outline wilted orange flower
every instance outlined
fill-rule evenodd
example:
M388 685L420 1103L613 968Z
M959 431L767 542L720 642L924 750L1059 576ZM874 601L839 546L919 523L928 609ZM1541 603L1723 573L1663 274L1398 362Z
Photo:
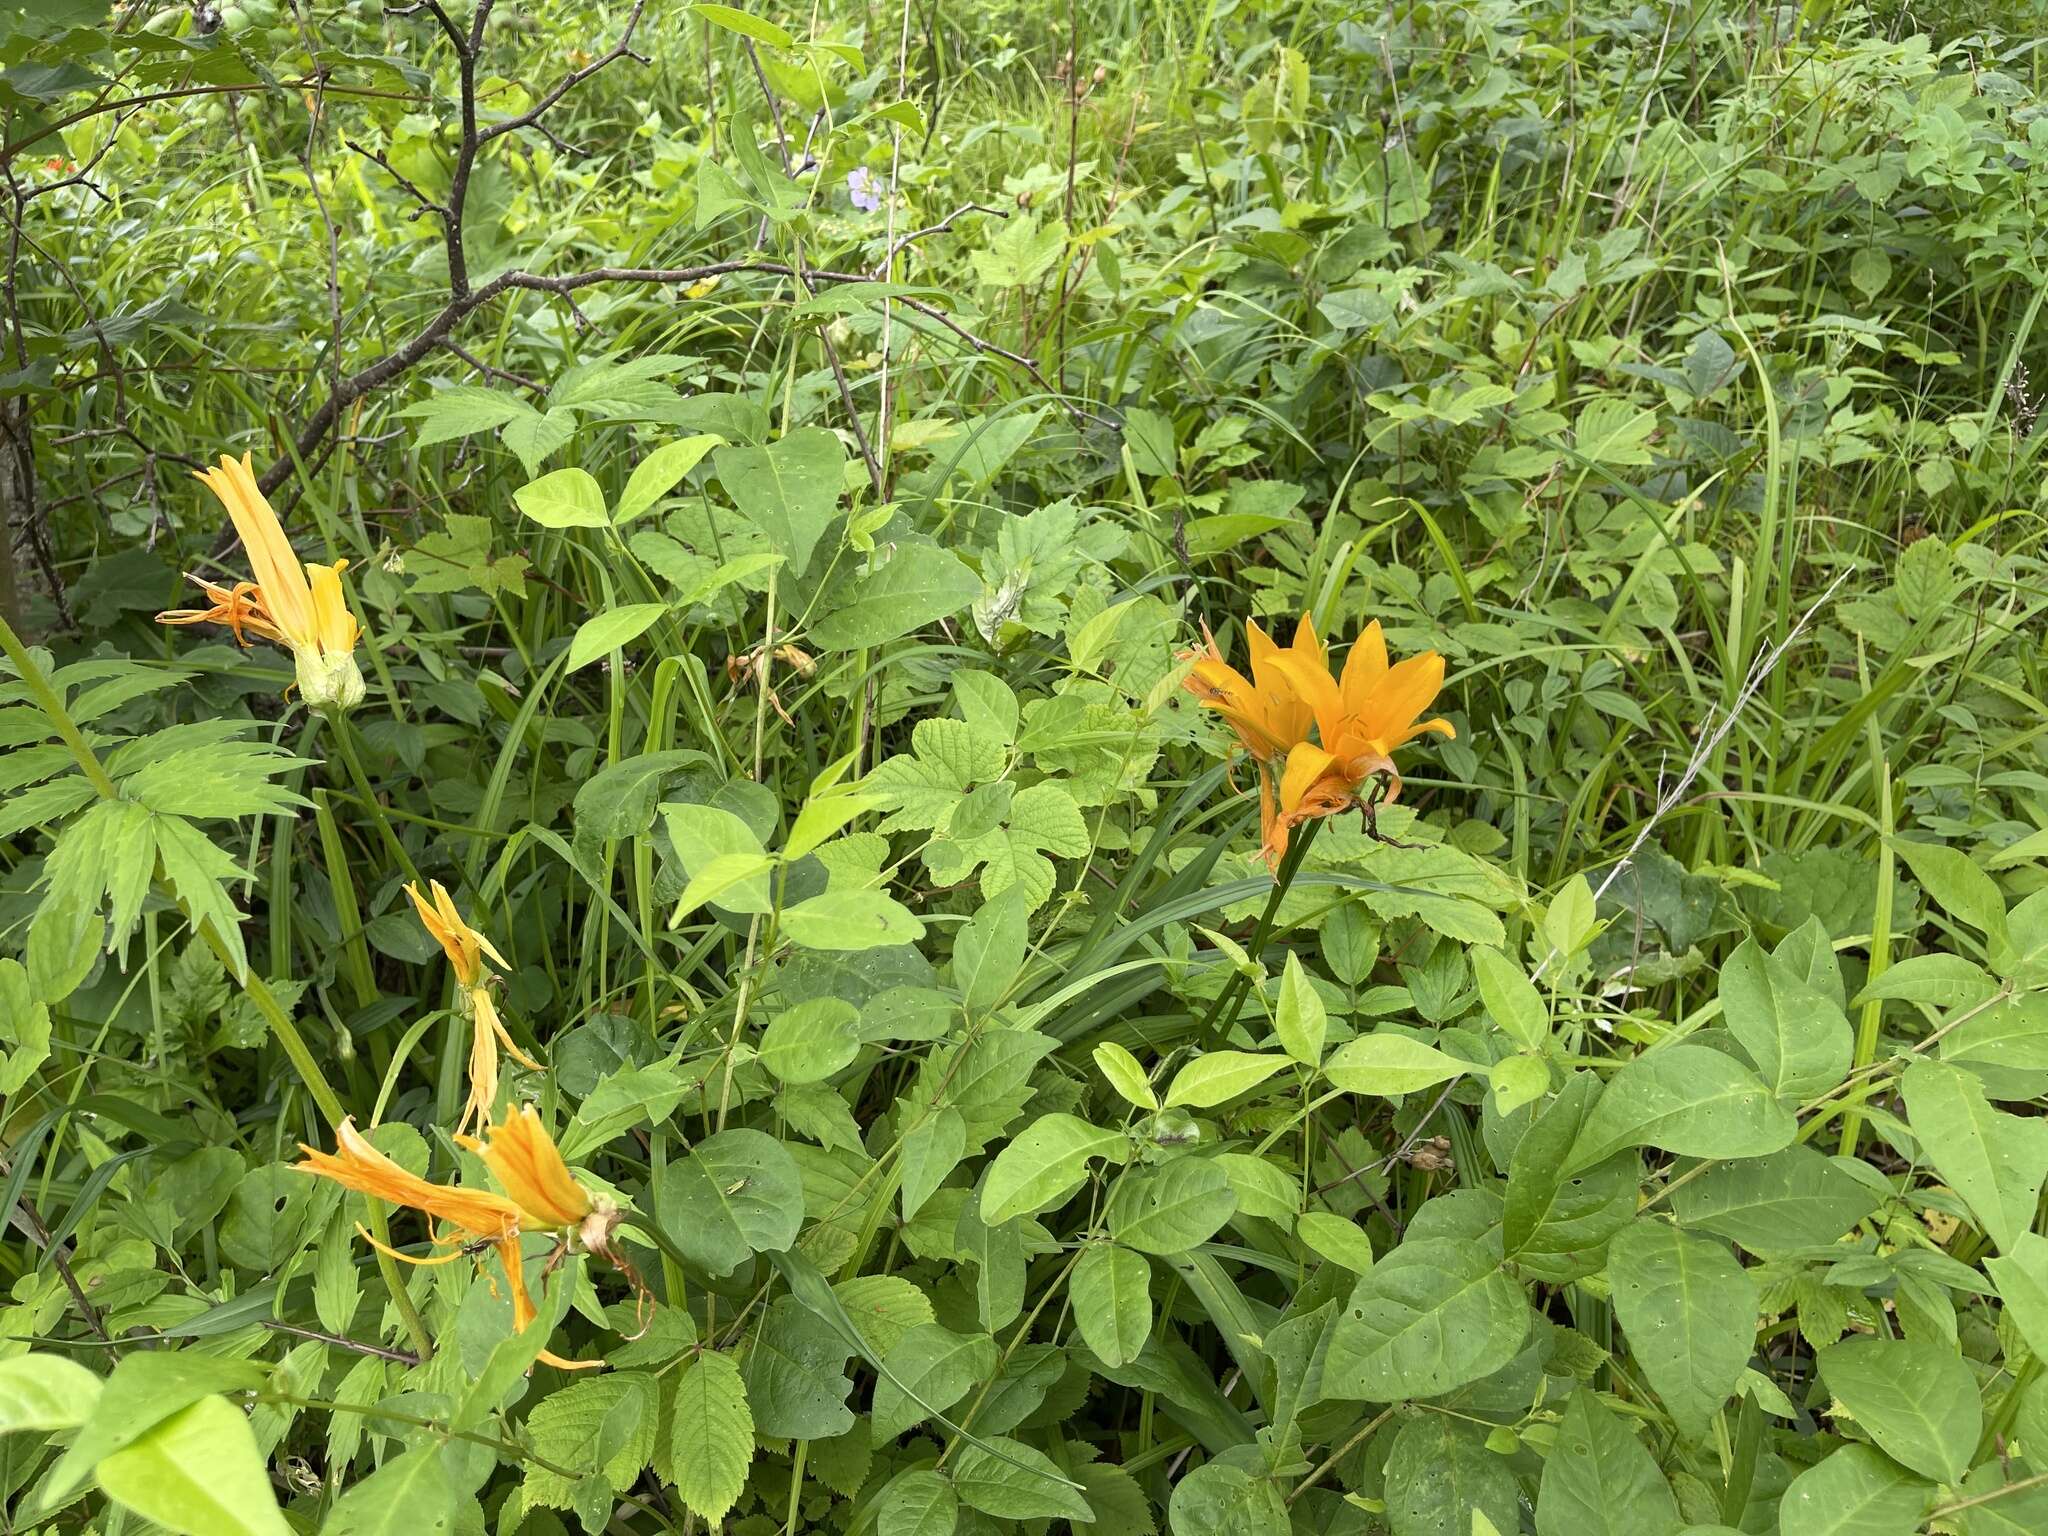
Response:
M1203 649L1181 653L1180 659L1195 661L1182 685L1207 708L1215 709L1237 736L1249 755L1262 764L1284 755L1292 746L1307 739L1314 716L1282 660L1300 662L1306 668L1323 666L1323 648L1307 615L1300 620L1292 646L1284 649L1274 643L1255 622L1246 625L1251 681L1231 666L1205 623Z
M1293 655L1276 662L1312 710L1321 744L1303 741L1292 747L1280 777L1275 813L1265 822L1264 852L1275 864L1286 849L1290 829L1308 819L1333 815L1360 803L1360 789L1374 775L1384 776L1387 788L1380 804L1397 800L1402 782L1391 754L1425 731L1455 738L1455 728L1444 718L1420 719L1442 688L1445 668L1441 654L1429 650L1390 667L1382 629L1376 620L1364 629L1348 656L1340 682L1324 666Z
M166 611L157 620L168 624L223 623L245 644L244 632L285 645L293 652L300 691L311 706L350 709L361 702L366 688L353 654L359 628L346 600L340 576L347 563L301 564L256 482L248 453L238 461L224 454L216 467L196 472L228 510L256 579L227 588L200 580L211 608Z
M562 1247L608 1254L610 1234L619 1219L616 1207L596 1200L573 1181L555 1146L530 1108L490 1135L492 1143L505 1136L520 1149L516 1158L494 1157L490 1145L463 1139L482 1150L487 1164L503 1180L499 1162L506 1161L523 1181L530 1166L544 1169L551 1198L562 1202L564 1186L580 1198L581 1209L573 1223L552 1219L567 1212L574 1202L563 1201L557 1210L531 1208L527 1198L535 1192L523 1182L507 1184L512 1197L431 1182L412 1174L378 1150L345 1119L337 1131L337 1151L331 1154L301 1143L305 1159L295 1167L362 1194L418 1210L453 1231L429 1231L434 1244L451 1250L431 1258L417 1258L384 1245L364 1231L363 1237L387 1256L419 1266L452 1262L487 1244L497 1255L506 1275L515 1331L522 1331L539 1314L526 1287L520 1240L522 1232L569 1229ZM542 1349L538 1358L563 1370L601 1367L602 1361L573 1362Z
M457 1130L464 1130L473 1122L484 1126L496 1100L500 1078L499 1055L500 1046L531 1071L541 1066L519 1048L498 1016L489 986L492 976L482 963L485 954L502 966L508 964L487 938L464 921L451 896L438 881L433 881L431 902L410 882L405 888L429 934L437 941L450 961L458 983L458 1004L472 1020L468 1097Z

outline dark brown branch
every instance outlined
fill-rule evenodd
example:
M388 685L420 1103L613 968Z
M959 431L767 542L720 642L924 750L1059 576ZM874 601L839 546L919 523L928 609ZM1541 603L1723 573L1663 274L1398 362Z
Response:
M952 211L936 223L905 234L889 246L883 258L873 269L873 275L879 280L884 279L895 259L908 247L919 240L948 231L957 219L973 211L1004 219L1010 216L1006 210L977 203L968 203Z
M469 365L487 378L502 381L527 390L544 393L547 386L540 382L485 361L451 339L444 337L441 343L443 348Z
M275 1319L263 1320L261 1326L269 1330L308 1340L319 1342L354 1353L373 1357L411 1367L420 1364L418 1356L408 1351L360 1341L336 1334L285 1323Z
M384 152L367 148L350 139L343 139L347 148L377 164L406 192L420 205L407 217L413 221L429 213L434 213L446 218L448 211L444 205L433 200L409 178L393 166Z
M539 119L577 86L617 60L629 57L644 65L651 63L648 58L632 49L631 42L645 6L645 0L636 0L618 40L609 50L586 65L567 74L524 113L487 126L480 131L477 142L482 145L508 133L527 128L539 129L556 147L568 153L580 153L543 126Z

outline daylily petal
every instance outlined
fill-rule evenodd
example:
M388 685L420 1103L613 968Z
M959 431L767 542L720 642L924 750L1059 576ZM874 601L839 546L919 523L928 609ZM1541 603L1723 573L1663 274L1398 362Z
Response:
M532 1229L541 1230L576 1227L591 1212L594 1203L590 1194L576 1182L532 1106L527 1105L490 1130L477 1149L502 1187L525 1214Z

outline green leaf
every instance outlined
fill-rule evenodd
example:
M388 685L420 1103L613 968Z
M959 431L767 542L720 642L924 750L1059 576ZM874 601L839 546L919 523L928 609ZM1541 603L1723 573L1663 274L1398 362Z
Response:
M30 1353L0 1360L0 1435L22 1430L56 1431L74 1429L87 1421L104 1387L101 1378L77 1363L58 1355Z
M1466 1536L1475 1530L1474 1514L1492 1521L1499 1531L1518 1530L1519 1490L1507 1460L1489 1450L1478 1432L1447 1417L1424 1414L1404 1422L1388 1452L1384 1473L1388 1524L1395 1536Z
M579 627L571 642L563 674L573 673L591 662L622 648L637 638L659 620L669 610L665 603L639 603L609 609L592 618Z
M799 428L768 447L728 446L715 450L712 461L718 478L736 508L767 537L771 547L788 558L792 572L804 571L813 550L835 514L841 491L845 450L837 436L822 427Z
M1635 1438L1622 1419L1601 1403L1596 1393L1583 1385L1572 1395L1545 1462L1535 1512L1537 1536L1672 1536L1683 1524L1676 1499L1651 1454Z
M1863 1335L1818 1351L1817 1362L1823 1383L1881 1450L1908 1468L1936 1481L1958 1483L1970 1466L1982 1428L1982 1409L1975 1375L1953 1346L1925 1338L1889 1339Z
M429 1444L403 1452L345 1491L320 1529L320 1536L440 1536L454 1529L456 1495L440 1444Z
M1487 1243L1445 1238L1409 1238L1383 1257L1359 1280L1333 1329L1324 1368L1323 1397L1382 1402L1441 1395L1496 1371L1514 1357L1528 1331L1530 1311L1520 1287L1503 1272Z
M1762 1158L1734 1160L1716 1164L1672 1190L1672 1213L1683 1226L1703 1228L1734 1240L1750 1252L1766 1258L1833 1242L1880 1206L1881 1196L1835 1161L1804 1145L1794 1145Z
M595 478L580 468L565 468L531 481L512 493L515 504L530 521L551 529L610 527L602 490Z
M1166 1256L1181 1254L1212 1236L1236 1210L1236 1197L1227 1175L1210 1161L1197 1157L1182 1157L1150 1173L1126 1175L1120 1180L1109 1207L1109 1230L1116 1241L1141 1252Z
M753 1408L756 1433L765 1438L825 1439L852 1429L856 1418L846 1402L853 1385L843 1372L852 1350L830 1325L792 1295L777 1297L756 1332L742 1366L747 1396Z
M990 1163L982 1188L982 1220L989 1225L999 1225L1015 1217L1035 1214L1064 1202L1086 1179L1088 1160L1099 1157L1112 1164L1122 1164L1130 1154L1129 1141L1121 1131L1101 1129L1066 1113L1044 1114L1008 1142Z
M1112 1245L1097 1244L1084 1250L1069 1279L1069 1293L1077 1326L1091 1351L1109 1366L1121 1366L1136 1359L1152 1333L1153 1313L1150 1291L1151 1267L1144 1258L1128 1249Z
M966 1132L965 1119L957 1108L947 1105L918 1119L904 1135L900 1157L902 1168L901 1208L904 1221L912 1220L939 1185L959 1163L965 1152Z
M1867 1445L1850 1443L1799 1474L1785 1490L1779 1508L1780 1529L1804 1536L1909 1536L1918 1529L1933 1500L1934 1487Z
M1656 1219L1641 1219L1615 1235L1608 1251L1615 1314L1625 1330L1632 1354L1682 1434L1696 1443L1705 1437L1722 1403L1734 1393L1754 1349L1760 1296L1758 1285L1719 1241L1691 1235Z
M781 1012L766 1026L758 1050L763 1065L784 1083L806 1083L825 1080L849 1064L860 1051L859 1013L853 1004L836 997L811 998Z
M820 651L842 651L883 644L962 610L982 594L982 579L952 552L929 545L899 545L887 562L852 581L851 596L813 625L809 637Z
M784 910L782 914L782 932L789 941L807 949L853 951L913 943L924 935L924 924L899 903L877 890L830 890Z
M1217 1459L1186 1473L1175 1483L1169 1505L1169 1524L1175 1536L1274 1536L1289 1528L1288 1513L1281 1494L1269 1478L1252 1476L1241 1466Z
M1199 1055L1180 1069L1171 1081L1164 1103L1168 1107L1185 1106L1206 1109L1246 1094L1289 1063L1287 1056L1223 1050Z
M2048 1120L2013 1115L1991 1108L1977 1078L1961 1068L1920 1059L1907 1068L1902 1080L1909 1121L1926 1155L1947 1184L1966 1202L1981 1228L2003 1252L2011 1252L2019 1236L2031 1228L2044 1181L2048 1176Z
M1085 1524L1094 1518L1086 1499L1069 1485L1049 1458L1033 1447L1008 1437L994 1436L981 1445L961 1444L952 1464L953 1489L964 1505L1003 1520L1024 1520L1062 1516Z
M1526 1264L1532 1257L1564 1262L1575 1272L1597 1268L1599 1249L1633 1217L1637 1205L1640 1157L1626 1150L1574 1174L1567 1166L1568 1153L1578 1140L1600 1089L1591 1072L1574 1074L1517 1143L1511 1156L1503 1212L1503 1237L1506 1254Z
M1452 1057L1409 1036L1388 1031L1359 1037L1339 1046L1324 1063L1324 1073L1333 1086L1348 1092L1388 1097L1418 1091L1473 1071L1471 1064Z
M693 880L701 874L709 876L713 862L734 856L765 860L765 853L752 828L737 814L720 806L697 803L674 803L661 806L661 813L676 853ZM726 910L744 914L766 914L774 910L765 862L750 876L740 874L741 864L722 865L717 880L709 880L700 895L701 900L712 900Z
M741 1495L754 1454L754 1423L740 1371L727 1354L702 1350L678 1380L672 1416L670 1460L675 1472L674 1493L690 1511L715 1528Z
M574 436L577 420L573 411L551 407L544 412L529 409L506 425L501 435L505 446L515 454L527 474L533 476L545 460Z
M995 1376L998 1366L995 1342L988 1334L959 1335L935 1323L925 1323L909 1329L885 1355L886 1371L879 1374L874 1391L871 1430L878 1446L892 1440L925 1419L928 1412L945 1413L977 1384Z
M783 28L737 8L704 0L696 0L688 9L708 22L755 41L786 50L795 47L796 39Z
M623 524L649 511L665 496L714 448L723 444L724 439L716 434L700 434L661 445L637 464L613 512L614 524Z
M9 1048L0 1060L0 1098L18 1094L50 1054L51 1021L47 1005L33 993L28 972L16 959L0 959L0 1041ZM35 1357L62 1364L51 1357Z
M756 1252L786 1250L795 1240L803 1219L802 1183L796 1164L787 1150L767 1134L748 1128L733 1128L699 1142L683 1160L670 1166L657 1194L656 1210L663 1229L688 1260L716 1276L727 1275Z
M1347 1218L1325 1212L1306 1212L1296 1220L1296 1236L1318 1256L1362 1276L1372 1268L1374 1256L1371 1240L1362 1228Z
M1320 996L1294 952L1290 950L1287 954L1274 1015L1275 1038L1290 1057L1311 1068L1319 1065L1327 1033L1327 1012Z
M1156 1110L1160 1105L1142 1065L1124 1046L1112 1041L1104 1041L1095 1047L1091 1057L1112 1088L1131 1104L1143 1109Z
M659 1410L656 1379L643 1372L621 1371L599 1376L585 1376L539 1399L526 1416L525 1433L534 1451L552 1465L525 1463L524 1502L556 1508L574 1508L596 1488L608 1506L610 1494L633 1484L652 1456Z
M1753 940L1744 940L1723 963L1719 977L1724 1021L1773 1091L1782 1099L1804 1100L1838 1086L1851 1066L1854 1039L1847 1017L1836 1003L1810 986L1786 962L1764 952Z
M1992 997L1997 990L1994 982L1981 966L1963 956L1942 952L1912 956L1892 964L1865 985L1854 1001L1859 1006L1878 1000L1899 1000L1937 1008L1971 1007Z
M951 1536L958 1522L958 1500L950 1483L939 1473L930 1469L914 1468L899 1473L883 1490L875 1506L875 1536Z
M1476 946L1469 952L1474 978L1487 1014L1500 1028L1527 1050L1540 1051L1550 1039L1549 1010L1523 968L1492 947Z
M1593 397L1581 412L1574 427L1575 446L1581 455L1599 464L1642 466L1654 462L1647 444L1657 425L1656 413L1632 406L1619 397L1604 394Z
M1892 839L1891 844L1932 899L1951 917L1981 931L1994 946L2005 939L2007 924L2005 902L1996 882L1960 850L1944 845L1919 842L1909 839ZM1944 547L1936 540L1936 549Z
M533 407L519 397L477 386L460 385L436 389L428 398L395 412L398 417L419 420L422 424L413 439L414 447L424 447L496 429L523 416L534 414Z
M2008 1255L1990 1257L1984 1262L2005 1304L2005 1315L2018 1330L2028 1348L2038 1359L2048 1360L2048 1239L2028 1231L2019 1237Z
M246 1414L222 1397L209 1394L165 1417L128 1444L98 1460L96 1471L101 1488L116 1502L180 1536L291 1536L291 1529L279 1509Z
M1791 1143L1798 1128L1793 1115L1740 1063L1710 1047L1682 1043L1658 1048L1634 1059L1613 1076L1588 1116L1568 1161L1572 1170L1585 1168L1624 1148L1646 1145L1687 1156L1719 1158L1763 1156Z
M1029 944L1028 917L1023 892L1014 888L986 902L960 931L954 947L953 975L969 1015L982 1015L994 1009L1010 992L1024 966Z
M267 1368L254 1363L168 1350L130 1353L122 1358L108 1377L91 1414L48 1479L44 1496L54 1504L77 1487L105 1457L130 1444L172 1415L212 1394L262 1385L268 1375Z

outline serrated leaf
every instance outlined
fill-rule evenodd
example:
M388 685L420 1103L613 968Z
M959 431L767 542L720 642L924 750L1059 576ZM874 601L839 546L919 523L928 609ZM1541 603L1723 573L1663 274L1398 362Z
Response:
M754 1422L739 1369L726 1354L703 1350L678 1379L672 1417L670 1458L675 1474L674 1492L686 1507L710 1525L717 1526L742 1493L754 1451Z

